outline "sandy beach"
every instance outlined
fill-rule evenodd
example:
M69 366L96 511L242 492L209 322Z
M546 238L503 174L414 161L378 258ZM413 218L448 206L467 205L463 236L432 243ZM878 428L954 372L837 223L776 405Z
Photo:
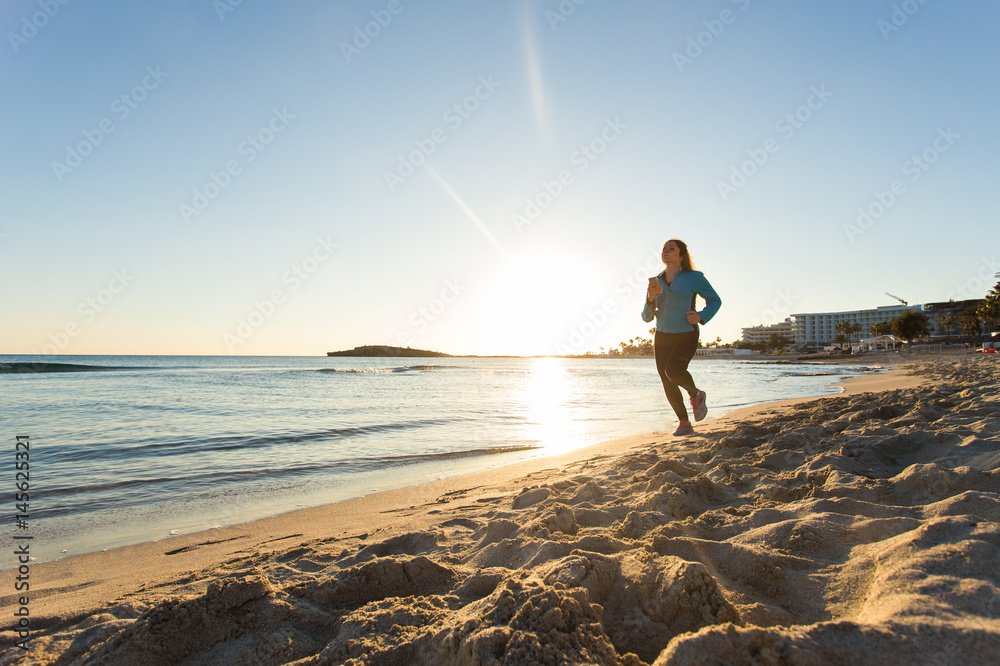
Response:
M1000 652L1000 372L994 354L946 353L863 357L863 363L892 363L894 371L851 379L841 395L787 401L749 408L697 425L697 436L675 439L668 430L614 440L558 457L530 460L459 478L379 494L240 525L31 566L31 592L14 593L17 569L0 572L5 629L0 664L858 664L991 664ZM8 629L23 593L31 599L29 651L13 646L17 634Z

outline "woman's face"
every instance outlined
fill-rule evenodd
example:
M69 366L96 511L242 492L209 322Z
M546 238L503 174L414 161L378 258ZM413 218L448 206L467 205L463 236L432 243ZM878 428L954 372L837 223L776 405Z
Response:
M663 246L661 254L661 259L664 264L673 263L679 263L681 260L681 256L680 249L674 241L668 241Z

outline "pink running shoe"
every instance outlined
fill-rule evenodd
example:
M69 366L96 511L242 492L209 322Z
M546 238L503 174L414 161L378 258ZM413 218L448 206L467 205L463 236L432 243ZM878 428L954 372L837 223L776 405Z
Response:
M677 428L673 433L674 436L684 436L694 434L694 430L692 426L690 421L680 421Z
M696 395L690 398L690 402L692 406L695 421L701 421L707 416L707 396L705 391L699 391Z

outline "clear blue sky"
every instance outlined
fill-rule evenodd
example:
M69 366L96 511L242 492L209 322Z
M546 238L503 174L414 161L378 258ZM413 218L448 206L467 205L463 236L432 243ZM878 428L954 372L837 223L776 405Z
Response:
M895 304L883 291L916 303L983 296L997 270L996 174L1000 4L984 0L794 2L790 0L469 2L192 0L158 3L8 0L1 9L0 230L2 353L131 354L317 354L364 344L399 344L458 353L550 353L596 349L648 332L639 315L644 294L624 279L658 273L657 250L671 236L683 239L725 303L702 337L734 340L744 325L772 323L796 312L845 310Z

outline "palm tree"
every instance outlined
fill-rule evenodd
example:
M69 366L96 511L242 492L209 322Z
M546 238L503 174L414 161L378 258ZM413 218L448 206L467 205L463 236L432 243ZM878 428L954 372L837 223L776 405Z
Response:
M992 331L994 327L994 323L1000 316L1000 302L987 297L980 301L976 308L976 313L980 320L985 323L988 331Z
M1000 301L1000 281L991 289L991 291L987 293L986 298L993 301ZM1000 278L1000 272L995 274L995 277Z
M955 311L946 311L940 318L940 322L949 338L950 339L951 330L955 327L958 322L958 318L954 312Z
M891 334L891 321L883 321L873 324L870 328L870 332L873 337Z
M978 320L986 326L988 332L994 330L997 321L1000 320L1000 282L998 282L985 296L977 305L975 309L975 314ZM1000 273L996 273L995 276L1000 278Z
M966 308L959 313L959 322L962 335L969 336L979 335L981 330L980 325L980 320L974 308Z
M834 327L837 332L843 335L843 336L848 343L854 335L861 332L863 330L861 325L854 321L843 321L836 324Z

